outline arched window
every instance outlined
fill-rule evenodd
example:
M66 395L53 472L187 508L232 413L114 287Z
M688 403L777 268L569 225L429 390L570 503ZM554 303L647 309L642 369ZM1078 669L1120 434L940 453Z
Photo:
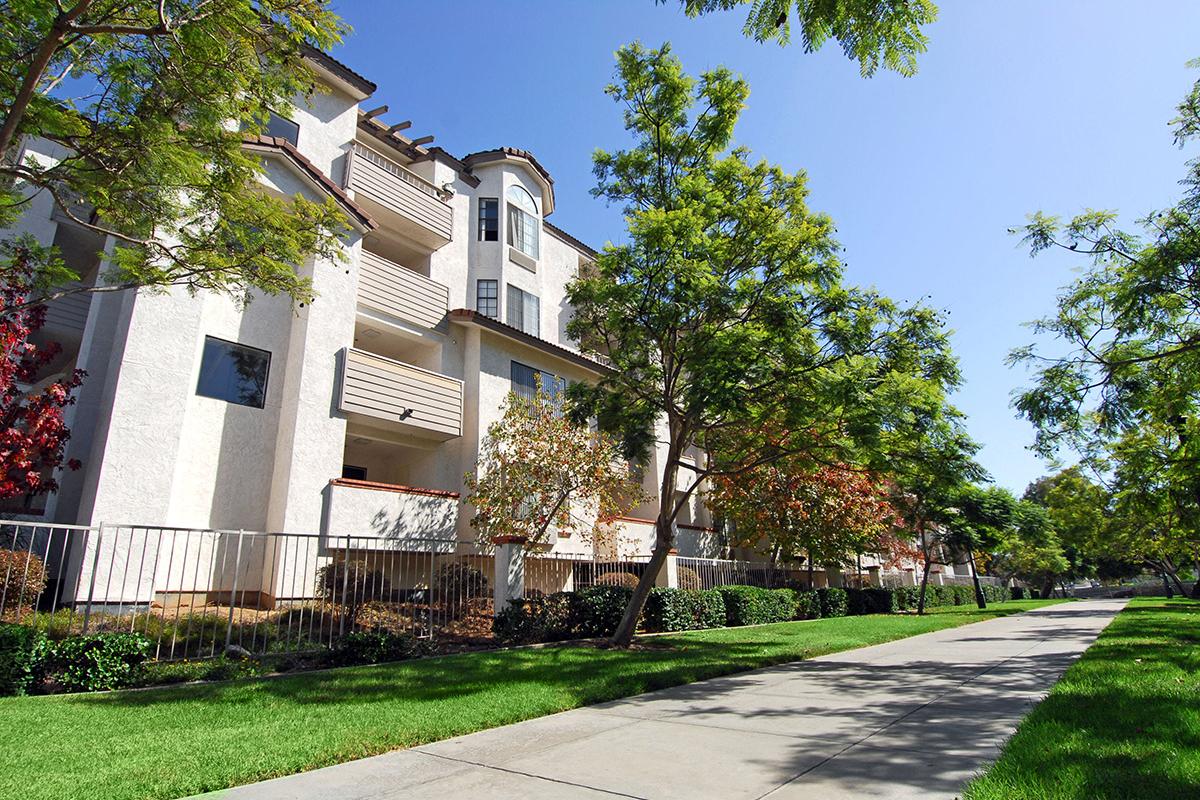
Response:
M522 187L513 184L506 192L506 200L508 208L508 232L510 245L533 258L539 258L539 234L537 206L532 196Z

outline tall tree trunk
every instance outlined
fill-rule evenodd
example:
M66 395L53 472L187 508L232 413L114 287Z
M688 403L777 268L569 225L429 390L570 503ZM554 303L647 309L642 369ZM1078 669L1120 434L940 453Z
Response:
M679 499L675 497L678 468L679 447L675 444L683 437L672 429L672 443L668 448L667 457L660 486L659 509L655 524L656 540L650 560L637 585L620 623L608 643L613 647L628 647L636 631L637 624L648 596L665 564L674 543L674 537L672 527L680 506L687 498Z
M982 610L987 608L986 601L979 578L973 553L973 548L969 547L967 552L968 556L968 561L971 572L977 607Z
M917 611L918 615L924 615L925 611L926 592L930 570L932 565L931 560L927 557L924 563L922 578L919 591Z
M1048 599L1053 596L1054 588L1054 582L1053 577L1048 577L1043 580L1042 586L1040 590L1040 594L1043 599Z
M808 579L808 589L812 590L816 588L814 582L814 568L811 551L806 551L806 555Z
M636 631L637 624L650 591L655 585L656 579L663 567L672 547L669 526L665 538L661 530L662 519L656 521L656 543L650 559L635 589L621 621L609 642L610 646L623 648L629 646Z

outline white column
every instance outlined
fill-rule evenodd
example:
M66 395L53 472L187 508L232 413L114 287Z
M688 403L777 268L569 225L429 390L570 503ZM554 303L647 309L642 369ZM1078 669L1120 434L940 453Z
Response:
M678 558L677 551L671 550L658 574L655 577L655 586L674 588L679 588L678 571Z
M495 539L494 562L493 599L494 614L498 614L510 605L513 600L524 598L524 550L525 540L519 537L504 537Z

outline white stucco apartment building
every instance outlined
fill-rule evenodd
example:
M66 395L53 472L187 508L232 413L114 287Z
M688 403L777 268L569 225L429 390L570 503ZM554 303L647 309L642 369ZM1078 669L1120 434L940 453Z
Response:
M471 540L470 511L460 504L464 473L474 469L481 439L510 391L531 392L535 386L594 379L605 366L581 355L564 333L571 314L564 288L595 252L548 221L555 209L554 178L531 153L503 146L459 157L410 139L364 103L376 86L326 55L312 50L305 60L325 88L245 144L264 159L264 190L316 199L333 196L345 212L344 262L318 260L297 266L314 283L315 303L295 309L287 297L255 297L243 307L224 295L142 291L74 295L52 304L43 336L65 345L57 369L80 367L89 373L67 418L73 432L67 456L81 460L83 469L62 474L60 491L24 513L47 521L88 525L111 523L211 529ZM107 243L68 220L44 193L33 199L19 229L60 247L67 262L91 282L104 270L97 255ZM716 555L704 505L697 498L681 529L681 549ZM621 523L632 551L647 553L652 536L649 505ZM55 159L53 148L35 139L21 156ZM648 492L657 492L657 463L645 470ZM563 540L554 547L581 552L586 542Z
M122 573L120 594L142 602L171 593L216 591L240 571L261 602L311 595L319 563L373 553L427 552L429 539L447 543L439 558L473 552L472 510L461 502L464 474L475 469L481 441L509 395L595 379L607 367L581 354L565 334L571 311L564 289L595 251L548 221L556 205L553 177L532 153L504 146L457 157L407 136L367 101L376 85L315 49L304 59L325 90L298 102L289 115L273 117L266 135L248 135L244 144L264 161L263 191L337 201L348 225L341 260L314 260L296 267L314 284L316 302L296 309L289 298L258 296L245 305L218 294L146 290L76 294L50 304L41 337L64 345L50 372L88 371L67 418L72 433L67 455L82 462L82 470L60 474L61 490L31 506L0 508L0 518L89 527L120 526L127 536L74 535L43 540L45 553L78 600ZM98 281L110 243L72 222L46 193L33 196L16 230L58 247L66 261L88 284ZM662 451L642 470L649 501L616 524L620 548L596 553L588 540L557 538L549 555L612 559L644 558L650 553ZM678 520L677 545L680 557L720 558L730 555L698 494ZM305 539L256 539L229 556L225 531L301 534ZM20 155L47 161L63 155L45 141L31 140ZM569 588L568 568L547 584L545 590ZM150 533L154 526L193 533ZM139 575L128 590L124 575Z

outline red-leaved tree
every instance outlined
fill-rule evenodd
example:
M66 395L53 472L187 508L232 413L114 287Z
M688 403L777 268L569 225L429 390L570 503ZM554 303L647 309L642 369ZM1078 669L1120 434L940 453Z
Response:
M80 386L86 373L78 369L32 391L28 388L38 381L44 369L62 350L57 342L39 346L29 340L45 324L46 306L22 307L9 314L0 313L0 500L41 495L56 491L59 487L53 473L63 465L64 453L70 433L64 421L64 409L75 402L73 391ZM0 312L21 305L31 286L31 271L18 249L11 254L10 268L0 281ZM75 470L82 465L72 458L66 465Z
M806 559L811 579L814 565L849 566L859 553L875 554L885 563L895 563L913 555L905 536L898 532L898 515L888 500L888 485L871 474L844 464L815 466L796 459L783 459L740 474L717 477L707 500L712 510L732 524L732 541L739 546L754 547L768 551L774 561Z

